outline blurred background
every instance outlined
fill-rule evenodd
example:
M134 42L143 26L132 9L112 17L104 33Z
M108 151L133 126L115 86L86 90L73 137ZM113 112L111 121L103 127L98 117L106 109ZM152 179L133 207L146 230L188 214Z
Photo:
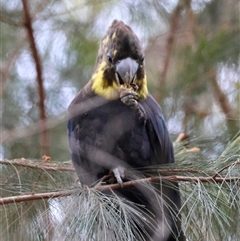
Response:
M88 0L12 0L10 1L1 1L1 13L0 17L1 25L0 39L1 79L1 132L0 159L28 158L38 159L45 154L57 161L65 161L70 159L67 141L66 120L65 113L69 104L76 94L87 82L90 78L97 54L99 44L107 29L114 19L121 20L132 27L140 39L145 50L145 56L149 90L160 104L163 110L168 127L173 140L182 132L191 138L200 140L208 150L210 155L216 155L223 151L225 144L236 135L239 130L240 114L239 78L240 74L239 59L240 49L240 19L239 14L240 0L227 1L221 0L150 0L146 1Z

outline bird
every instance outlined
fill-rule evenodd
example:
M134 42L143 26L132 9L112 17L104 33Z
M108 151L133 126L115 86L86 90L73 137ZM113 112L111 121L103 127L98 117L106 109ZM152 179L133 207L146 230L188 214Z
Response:
M67 124L68 132L69 147L74 168L82 185L93 186L100 180L112 175L108 182L116 182L121 186L116 194L134 203L144 206L144 210L147 210L153 214L154 221L153 228L148 224L144 224L146 240L161 241L184 241L185 239L181 226L181 220L178 212L180 208L180 196L178 183L166 184L137 185L126 189L123 185L125 181L147 177L143 170L148 167L164 164L174 163L173 145L165 122L161 108L152 95L148 92L144 53L139 39L132 29L122 21L114 20L101 41L94 69L90 79L87 83L76 95L68 107L69 119ZM157 192L161 198L156 198Z

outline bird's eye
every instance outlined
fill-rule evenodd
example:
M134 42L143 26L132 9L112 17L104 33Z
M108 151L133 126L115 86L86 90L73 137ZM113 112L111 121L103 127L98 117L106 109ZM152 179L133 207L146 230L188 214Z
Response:
M111 56L109 55L108 54L107 58L110 64L111 63L112 65L113 61L113 60Z
M141 65L144 61L144 57L143 55L140 59L140 63Z

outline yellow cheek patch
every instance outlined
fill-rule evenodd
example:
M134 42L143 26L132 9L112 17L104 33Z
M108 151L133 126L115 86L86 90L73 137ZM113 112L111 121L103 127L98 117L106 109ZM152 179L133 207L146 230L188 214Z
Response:
M137 80L136 83L139 87L139 89L137 90L137 94L138 93L140 98L143 99L147 98L148 94L147 82L147 78L145 74L143 80Z
M98 67L91 79L92 79L92 91L96 94L102 96L106 99L110 100L114 100L119 98L119 87L115 81L113 80L110 86L107 81L107 80L104 79L104 72L107 67L107 64L104 60ZM144 99L147 98L148 92L147 85L147 81L146 74L142 80L136 80L136 84L137 84L139 88L136 92L138 93L140 99Z
M112 85L107 86L106 83L107 82L104 78L104 76L103 74L107 66L107 64L105 61L101 63L95 73L93 74L92 79L92 89L95 94L102 96L107 99L110 100L118 99L119 97L118 87L116 83L116 82L113 81Z
M113 55L116 56L117 52L117 50L114 50Z

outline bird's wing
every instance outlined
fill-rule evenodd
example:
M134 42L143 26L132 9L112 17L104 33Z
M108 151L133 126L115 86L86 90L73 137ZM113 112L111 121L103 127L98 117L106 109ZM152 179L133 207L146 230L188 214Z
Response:
M163 117L161 108L151 95L149 95L145 100L141 100L140 103L143 107L146 113L147 117L147 121L146 126L152 148L155 153L154 164L162 164L173 163L174 161L173 146ZM161 183L162 186L161 189L164 199L166 198L165 203L166 207L169 211L168 221L171 227L173 233L167 239L167 241L176 240L174 234L178 236L177 240L181 241L185 241L184 235L181 229L180 215L178 213L179 208L180 210L181 204L178 183L173 183L167 182L165 183ZM158 211L162 213L162 210ZM167 212L165 209L165 215ZM178 218L175 217L178 216Z
M146 124L147 130L151 144L152 147L155 154L156 159L155 164L160 164L173 163L174 161L173 149L172 142L170 138L162 112L161 108L151 95L147 95L149 96L145 99L140 101L140 103L143 107L146 113L147 117L147 122Z

